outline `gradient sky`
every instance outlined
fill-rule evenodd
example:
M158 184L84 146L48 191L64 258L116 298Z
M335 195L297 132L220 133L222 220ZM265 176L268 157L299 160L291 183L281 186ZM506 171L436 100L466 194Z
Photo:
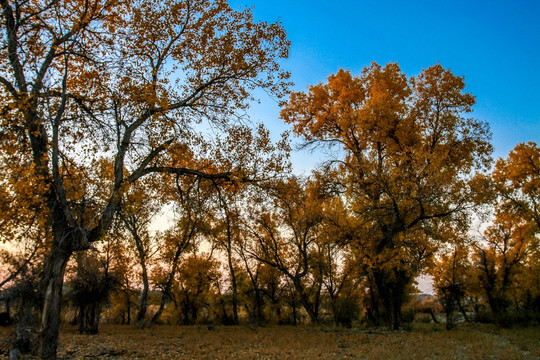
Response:
M455 74L465 76L466 90L477 97L473 116L489 123L493 133L494 157L505 157L518 142L534 141L540 145L540 1L481 1L477 0L461 1L397 1L247 0L229 0L235 10L253 6L256 19L270 22L281 21L291 42L290 57L282 63L284 68L291 72L295 90L306 90L307 86L326 81L327 76L342 68L350 69L353 74L360 74L362 68L375 61L381 64L396 61L408 76L419 74L421 70L438 62ZM254 122L263 122L276 134L288 128L278 117L279 109L275 101L263 96L260 104L253 106L249 113ZM303 153L293 154L292 160L297 173L307 171L320 161L320 155Z

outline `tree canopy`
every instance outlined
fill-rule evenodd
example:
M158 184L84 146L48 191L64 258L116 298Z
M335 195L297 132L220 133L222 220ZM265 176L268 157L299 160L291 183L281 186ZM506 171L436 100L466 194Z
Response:
M408 77L396 63L368 65L358 76L342 69L304 91L290 93L289 74L280 67L290 45L282 25L256 21L251 10L233 10L226 0L86 0L0 0L0 170L0 241L18 245L12 249L0 249L0 259L8 275L0 280L0 290L18 298L16 349L30 351L28 328L38 329L37 352L44 359L56 359L62 303L74 310L82 332L97 333L100 316L130 324L134 312L139 326L161 322L238 324L243 321L297 324L304 319L350 326L357 320L394 329L402 327L403 310L415 293L415 280L422 272L436 275L435 290L445 310L448 329L455 325L454 311L486 304L493 314L506 314L512 307L527 314L539 311L540 151L535 143L518 144L506 159L499 159L492 168L489 124L472 116L475 97L466 91L464 79L438 63ZM293 176L289 162L290 142L288 131L276 142L263 124L253 124L245 115L257 89L284 100L280 115L307 148L328 147L339 151L308 176ZM488 224L471 236L471 219L481 210L490 215ZM154 224L155 217L167 210L168 223Z
M490 135L487 124L475 119L466 117L474 103L474 96L464 91L464 80L437 64L422 71L420 75L408 78L394 62L383 66L373 63L358 76L354 76L344 69L330 76L326 84L313 85L305 92L294 92L281 113L282 118L293 126L294 132L303 137L309 145L336 145L342 148L345 157L329 163L339 168L341 181L346 189L347 201L358 224L363 230L361 235L355 239L372 283L371 290L377 293L377 304L371 304L377 313L381 300L387 322L398 328L404 290L417 273L411 257L421 256L430 250L430 239L444 238L438 232L446 227L440 225L441 220L463 220L467 209L473 204L474 172L488 169L491 158Z
M56 349L62 282L66 264L73 252L86 249L109 229L121 203L122 194L128 186L147 174L160 173L197 176L212 179L231 179L237 176L246 177L245 163L254 159L243 158L231 168L213 158L205 159L205 152L213 143L198 134L197 125L204 121L226 132L240 111L248 106L251 90L262 87L279 98L286 93L288 74L280 70L277 59L287 57L289 44L280 25L254 21L251 10L235 11L224 0L150 1L7 1L2 1L2 24L0 77L2 102L2 156L5 166L25 164L23 176L8 170L8 175L24 177L27 189L17 189L22 183L11 182L8 192L35 194L37 204L44 211L51 237L42 283L45 296L40 355L44 358L54 358ZM254 142L245 145L252 148L258 145Z

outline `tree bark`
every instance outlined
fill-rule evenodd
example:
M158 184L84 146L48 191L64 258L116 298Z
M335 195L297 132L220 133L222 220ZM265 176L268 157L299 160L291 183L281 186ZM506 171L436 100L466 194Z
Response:
M98 302L92 301L83 305L81 308L79 315L79 333L83 334L84 333L91 335L98 334L99 321L101 312L101 306Z
M131 323L131 303L129 291L126 292L127 300L127 310L126 308L127 314L127 325L130 325Z
M61 250L54 243L51 252L45 263L43 287L44 291L44 300L39 338L39 355L41 359L56 359L56 354L58 342L62 294L64 277L66 266L71 254L70 251Z
M466 322L470 322L470 320L465 310L462 305L459 296L457 299L457 304L461 312L464 317L464 319Z
M227 254L228 252L228 264L231 278L232 294L233 317L233 324L236 325L238 324L238 308L237 285L237 280L232 261L232 245L231 240L229 235Z
M434 323L438 324L440 323L435 314L433 310L434 309L430 309L428 310L431 317Z
M319 323L318 313L318 309L313 307L309 300L309 296L306 293L302 284L299 279L293 279L293 283L300 297L300 301L302 305L308 314L310 318L311 323L315 324Z
M293 314L293 325L296 326L297 324L297 315L296 302L294 299L291 303L292 310Z
M139 323L143 322L145 318L147 310L148 305L148 301L149 283L147 271L146 266L143 266L143 271L142 275L143 279L143 289L140 296L139 309L136 320L138 324Z
M176 274L178 263L180 256L187 246L190 240L188 240L177 247L173 260L172 267L166 282L165 287L162 292L160 304L158 311L154 315L151 320L151 324L154 324L158 322L161 315L167 302L171 300L171 291L173 282Z
M148 277L147 264L147 253L148 249L146 249L139 233L137 225L138 219L135 215L132 215L127 218L122 216L122 218L129 231L132 235L134 240L137 252L139 263L141 267L142 271L142 276L143 288L140 295L139 300L139 309L136 318L136 322L139 323L143 322L146 316L148 304L149 281Z

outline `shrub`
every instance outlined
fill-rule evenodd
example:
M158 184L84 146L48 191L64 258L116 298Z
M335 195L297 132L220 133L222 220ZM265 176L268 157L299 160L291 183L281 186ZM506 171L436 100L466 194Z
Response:
M540 318L540 314L532 314L513 312L500 313L498 314L490 312L479 312L476 317L476 321L480 323L488 323L495 324L504 328L510 328L514 326L519 326L538 325Z
M359 307L357 302L350 298L339 298L335 300L333 306L333 310L334 320L337 325L343 326L348 328L352 327L352 322L358 319L360 311Z

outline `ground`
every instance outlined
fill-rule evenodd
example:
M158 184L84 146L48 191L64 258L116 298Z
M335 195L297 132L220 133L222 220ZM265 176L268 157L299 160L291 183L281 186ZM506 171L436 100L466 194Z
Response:
M262 327L242 326L232 327L218 326L214 327L200 326L155 326L143 329L132 326L103 325L98 335L80 335L75 327L63 327L58 355L60 359L101 359L105 358L124 359L328 359L540 359L540 327L502 329L491 325L463 324L456 329L449 331L432 324L420 324L409 330L390 332L382 330L350 329L327 327L312 327L270 326ZM8 328L0 329L0 336L6 338L9 334Z

